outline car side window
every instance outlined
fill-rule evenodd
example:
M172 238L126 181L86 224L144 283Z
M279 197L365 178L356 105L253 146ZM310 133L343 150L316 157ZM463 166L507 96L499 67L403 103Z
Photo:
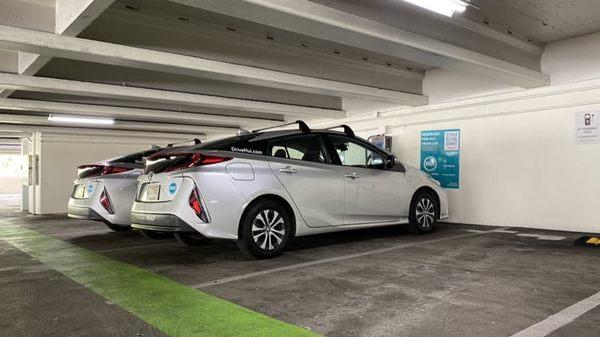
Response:
M321 163L328 163L322 146L317 136L308 134L309 135L294 135L280 138L269 142L269 148L268 152L270 156L274 157L292 159Z
M341 162L342 165L347 166L371 168L380 169L384 169L384 159L380 153L369 148L360 142L351 138L335 135L328 135L331 141Z

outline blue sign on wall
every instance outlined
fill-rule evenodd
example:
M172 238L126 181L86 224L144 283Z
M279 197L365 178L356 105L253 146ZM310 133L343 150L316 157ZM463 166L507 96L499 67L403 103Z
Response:
M458 189L459 185L460 142L460 129L450 129L448 130L433 130L421 132L421 170L427 173L434 179L440 182L441 186L445 188Z

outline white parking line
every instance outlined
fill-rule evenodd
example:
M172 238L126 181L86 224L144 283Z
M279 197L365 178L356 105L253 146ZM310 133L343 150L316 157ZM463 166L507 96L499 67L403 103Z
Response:
M542 337L547 336L558 329L572 322L579 317L591 310L600 305L600 292L599 292L557 313L534 325L511 336L512 337Z
M567 238L564 236L547 235L535 234L517 234L517 236L524 237L531 237L536 238L539 240L558 241L564 240Z
M377 254L385 253L390 251L417 246L424 245L446 241L491 233L495 232L497 230L492 230L488 231L483 231L475 233L470 233L435 239L416 242L406 243L396 245L384 248L377 249L364 252L340 256L295 264L261 271L244 274L196 284L190 286L193 288L199 289L231 282L274 273L306 267L345 260ZM499 230L507 230L508 228L500 228Z

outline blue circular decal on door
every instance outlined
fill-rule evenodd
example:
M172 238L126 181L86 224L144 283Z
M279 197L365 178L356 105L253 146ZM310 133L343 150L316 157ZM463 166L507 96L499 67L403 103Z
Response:
M90 193L92 193L94 188L93 185L88 185L88 186L87 190L88 188L88 193L92 194Z
M169 186L169 190L170 194L174 194L176 192L177 188L177 187L176 183L172 182Z

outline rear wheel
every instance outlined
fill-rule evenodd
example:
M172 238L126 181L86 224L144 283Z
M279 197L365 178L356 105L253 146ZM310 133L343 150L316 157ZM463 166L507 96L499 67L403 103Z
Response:
M275 257L281 254L287 243L291 235L292 228L291 218L285 208L275 201L267 200L263 200L252 205L242 220L240 234L237 243L240 250L249 256L261 259L266 259Z
M127 232L132 230L132 227L130 226L125 226L117 225L106 222L105 221L105 225L110 229L114 231L121 232Z
M168 232L144 230L141 229L139 230L142 235L143 236L148 239L159 240L170 238L172 234Z
M174 233L174 235L177 241L186 245L191 246L199 246L208 245L211 241L211 239L207 238L204 236L198 233Z
M423 191L416 194L414 197L410 207L408 231L418 234L430 233L435 231L440 212L437 200L430 192Z

